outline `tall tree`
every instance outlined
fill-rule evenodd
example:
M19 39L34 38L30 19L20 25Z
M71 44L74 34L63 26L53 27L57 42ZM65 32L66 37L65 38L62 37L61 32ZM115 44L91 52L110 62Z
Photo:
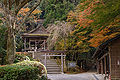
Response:
M1 65L5 64L5 60L6 52L6 46L7 40L6 42L7 36L7 31L6 27L5 27L2 25L0 25L0 65ZM1 22L0 21L0 23L1 23Z
M70 23L75 25L75 29L72 33L72 34L74 37L73 41L76 40L74 44L77 44L74 47L78 49L82 48L82 49L88 48L87 52L88 50L89 52L89 48L90 46L95 47L97 47L102 43L111 38L119 34L120 34L120 23L119 25L120 17L120 0L113 0L115 1L111 0L112 1L104 0L81 0L80 4L76 7L74 11L70 11L70 13L68 15L68 19L67 19ZM83 51L85 50L81 50Z
M41 0L0 0L0 9L1 7L0 14L1 12L3 16L1 18L3 19L8 31L7 46L7 54L6 59L8 64L13 63L14 59L14 57L16 50L15 34L15 33L18 28L19 30L21 26L22 28L22 25L30 14L36 9L39 4L40 4ZM33 2L35 4L30 5L32 6L30 10L28 11L26 16L22 19L21 23L18 23L17 20L17 15L18 13L21 9L22 8L28 4L29 2Z
M67 19L67 15L69 11L73 9L75 5L73 4L75 3L73 3L68 0L42 0L40 7L42 9L43 13L43 15L42 15L45 20L44 24L46 27L47 24L54 23L56 21L62 21Z

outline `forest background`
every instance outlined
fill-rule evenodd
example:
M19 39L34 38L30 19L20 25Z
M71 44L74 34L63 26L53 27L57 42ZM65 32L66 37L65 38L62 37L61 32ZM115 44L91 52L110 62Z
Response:
M16 34L16 50L18 51L22 51L23 47L23 44L22 39L20 35L24 32L28 32L33 29L37 27L37 25L38 25L36 21L40 19L44 19L44 23L43 24L46 29L50 23L52 26L53 24L57 25L56 22L57 21L63 22L63 21L68 23L72 26L72 30L69 34L69 36L66 36L63 40L63 38L58 39L54 46L53 45L52 49L57 50L67 50L67 55L66 59L71 61L76 61L80 67L79 61L80 62L83 61L92 62L92 61L91 57L98 46L104 42L120 34L120 0L42 0L41 4L38 6L36 10L34 10L32 14L28 17L23 25L24 26L21 30L21 31ZM7 29L4 24L4 22L1 18L0 23L0 56L2 60L1 60L0 64L5 64L6 49L7 39ZM29 10L30 6L33 3L30 3L27 5L19 11L18 19L19 21L20 24L22 17L24 17ZM1 17L3 15L1 14L0 14Z

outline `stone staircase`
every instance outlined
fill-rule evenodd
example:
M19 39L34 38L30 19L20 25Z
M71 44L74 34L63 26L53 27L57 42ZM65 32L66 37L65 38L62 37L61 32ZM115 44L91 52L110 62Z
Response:
M48 59L47 62L47 68L48 74L61 74L61 69L59 65L57 64L55 59Z
M55 59L50 59L48 56L47 59L47 63L46 61L47 66L46 66L48 74L61 74L61 69L59 65L57 64ZM45 54L43 53L36 53L38 52L34 53L34 55L35 53L34 58L40 60L41 63L42 61L43 65L45 63L44 60L44 56L41 56Z

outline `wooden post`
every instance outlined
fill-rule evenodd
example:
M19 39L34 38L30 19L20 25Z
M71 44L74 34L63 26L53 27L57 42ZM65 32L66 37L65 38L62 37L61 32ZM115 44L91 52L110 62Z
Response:
M101 71L101 75L102 73L102 60L100 60L101 70L100 68Z
M35 39L35 53L37 50L37 44Z
M101 74L103 74L103 61L101 59Z
M26 53L26 38L24 38L24 49Z
M46 68L47 66L47 53L45 53L45 61L44 62Z
M101 61L99 61L99 74L101 74Z
M48 56L50 60L50 55L49 57L50 53L48 53Z
M109 57L109 71L110 69L109 74L111 77L111 70L112 72L111 63L112 65L111 60L111 53L110 55L111 51L111 47L109 47L109 53L108 51Z
M44 42L44 51L46 47L45 46L45 39Z
M95 62L97 63L97 72L99 75L99 67L100 69L99 65L99 61Z
M36 52L33 51L32 53L33 53L32 55L34 60L34 53Z
M81 70L83 66L82 65L82 60L81 63Z
M105 71L105 75L107 73L106 64L106 55L104 58L104 63Z
M66 68L65 56L64 57L64 68Z
M30 46L30 39L29 42L29 49L31 49Z
M61 69L62 75L64 73L63 70L63 53L61 53Z
M62 55L64 56L64 71L67 71L66 62L66 58L65 60L66 56Z

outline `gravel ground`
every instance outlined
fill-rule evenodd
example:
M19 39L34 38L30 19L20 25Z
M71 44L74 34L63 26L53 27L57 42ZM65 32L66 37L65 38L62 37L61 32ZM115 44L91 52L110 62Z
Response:
M55 80L104 80L102 75L97 74L93 73L83 73L79 74L48 74L48 79Z

